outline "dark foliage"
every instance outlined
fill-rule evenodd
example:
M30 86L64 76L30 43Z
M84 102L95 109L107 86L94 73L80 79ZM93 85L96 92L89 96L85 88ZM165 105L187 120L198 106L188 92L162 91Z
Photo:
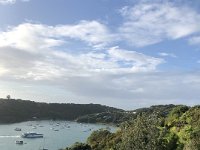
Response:
M118 109L97 104L63 104L51 103L49 104L45 103L41 103L30 101L19 100L9 99L0 99L0 123L9 123L25 121L33 119L33 117L39 119L49 119L70 120L74 120L81 116L89 114L100 113L109 111L110 112L114 111L118 111Z
M125 112L126 111L115 111L111 112L105 112L93 114L91 114L79 117L78 119L77 117L77 122L92 123L106 123L106 124L110 123L115 124L119 124L125 121L127 121L134 117L134 114Z
M76 142L75 144L70 147L65 149L66 150L92 150L90 146L88 144Z

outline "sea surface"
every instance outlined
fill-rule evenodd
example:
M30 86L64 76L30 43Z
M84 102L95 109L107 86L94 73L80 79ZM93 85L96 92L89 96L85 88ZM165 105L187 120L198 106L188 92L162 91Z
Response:
M61 148L64 148L71 145L75 142L86 142L88 136L95 130L102 129L100 128L106 129L106 128L111 130L111 132L113 132L117 129L115 127L111 126L96 124L87 124L74 122L64 121L50 121L46 120L48 121L31 121L19 123L10 124L6 124L0 125L0 150L39 150L43 148L43 147L48 149L49 150L57 150ZM21 138L21 134L25 132L33 132L40 133L44 134L44 138L29 139L25 138ZM14 142L18 140L23 140L24 144L23 145L19 145ZM20 128L23 130L19 131L15 131L15 128Z

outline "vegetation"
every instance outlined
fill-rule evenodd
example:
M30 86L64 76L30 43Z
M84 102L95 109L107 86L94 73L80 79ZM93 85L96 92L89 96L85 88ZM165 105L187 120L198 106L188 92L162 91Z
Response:
M67 150L92 150L90 146L90 145L83 143L76 142L75 144L68 148L65 149Z
M78 122L93 123L106 123L106 124L110 123L117 124L115 125L120 124L124 122L129 121L132 119L136 119L138 114L144 113L149 114L155 113L156 112L160 114L162 116L166 116L173 107L175 107L175 105L159 105L155 106L151 106L150 108L143 108L137 109L133 111L124 111L120 110L109 112L110 111L100 113L85 115L78 117L76 121Z
M68 104L48 103L50 104L44 103L39 103L31 101L18 100L12 99L11 100L10 96L6 99L0 99L0 123L11 123L25 121L37 118L38 119L42 120L43 119L48 119L71 120L75 120L79 117L85 115L97 113L119 111L123 111L118 109L97 104Z
M149 108L138 109L133 111L135 115L132 115L132 118L120 124L120 129L116 133L112 133L106 130L101 130L95 131L88 137L87 144L92 150L162 150L200 150L200 106L191 107L180 105L176 106L172 105L162 105L158 106L153 106ZM78 150L83 150L81 149L75 149Z
M78 117L76 121L78 122L87 123L103 123L108 124L110 123L115 124L119 124L125 121L127 121L134 116L134 114L125 112L126 111L121 111L117 110L119 111L106 112L91 114Z

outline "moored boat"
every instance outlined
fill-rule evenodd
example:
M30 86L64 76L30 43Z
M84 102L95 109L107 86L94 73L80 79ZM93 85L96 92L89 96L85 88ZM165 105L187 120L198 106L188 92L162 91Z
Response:
M23 138L43 138L43 134L40 134L32 132L26 132L28 133L24 133L20 136Z
M18 144L22 145L23 143L23 141L19 140L21 141L15 141L16 144Z
M13 130L17 131L21 131L21 128L16 128Z

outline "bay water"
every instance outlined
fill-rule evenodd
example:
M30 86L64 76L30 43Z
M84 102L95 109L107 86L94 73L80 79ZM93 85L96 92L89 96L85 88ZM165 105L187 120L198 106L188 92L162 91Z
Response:
M71 145L76 142L86 142L87 139L90 134L94 131L102 128L104 129L108 129L112 132L116 130L116 128L112 126L103 125L99 124L87 124L74 122L64 121L53 121L46 120L42 121L32 121L10 124L4 124L0 125L0 150L39 150L43 148L47 148L49 150L59 150L60 148L64 148ZM21 134L27 132L33 132L40 133L44 134L44 138L37 138L33 139L21 138ZM16 144L15 141L18 141L21 140L25 143L21 145ZM15 131L15 128L21 128L21 131Z

